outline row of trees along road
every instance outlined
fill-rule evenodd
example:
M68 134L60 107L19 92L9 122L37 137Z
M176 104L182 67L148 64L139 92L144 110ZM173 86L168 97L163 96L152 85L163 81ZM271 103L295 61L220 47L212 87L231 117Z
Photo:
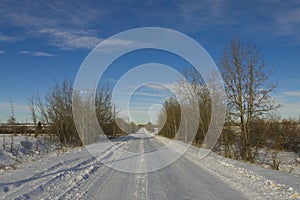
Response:
M253 161L256 154L255 150L259 147L268 145L273 148L284 147L294 138L293 141L297 140L299 145L300 139L297 123L288 123L282 124L275 114L279 104L270 96L278 84L270 80L273 73L271 67L266 65L264 58L256 47L250 43L244 44L238 39L232 39L226 48L220 61L219 66L225 84L227 111L225 125L217 145L224 147L225 151L225 156L244 160ZM211 113L211 95L215 95L207 88L205 83L197 71L189 69L185 71L184 75L188 82L179 79L176 87L180 96L192 97L196 99L199 107L199 123L198 130L193 142L199 145L203 143L210 123ZM178 129L180 122L180 105L176 98L172 97L165 101L163 108L159 115L160 129L160 134L168 137L173 138ZM289 134L297 137L290 137L285 135L284 140L281 135L286 127L289 127ZM263 122L265 129L258 129ZM213 78L209 81L214 81Z
M109 137L115 137L119 135L123 135L130 132L135 132L138 128L137 124L127 122L119 117L118 118L116 109L111 102L111 90L108 85L100 87L97 91L95 95L84 95L83 99L79 92L74 91L74 99L73 96L73 90L71 82L65 80L61 83L56 83L54 87L50 89L49 93L43 98L39 95L36 96L29 99L29 106L31 110L33 122L41 121L45 129L45 134L50 135L53 140L57 140L62 146L73 145L77 146L89 144L98 141L100 134L104 134ZM77 113L78 127L75 127L73 111L73 104L79 108ZM92 109L95 109L96 116L93 120L90 115ZM98 122L103 130L99 130ZM124 127L119 128L118 124L120 124ZM91 98L95 98L94 102ZM92 105L92 101L96 104Z

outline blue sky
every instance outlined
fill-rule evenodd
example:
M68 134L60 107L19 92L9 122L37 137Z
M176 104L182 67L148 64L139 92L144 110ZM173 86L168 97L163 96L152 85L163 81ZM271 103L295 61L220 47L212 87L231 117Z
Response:
M0 122L6 121L9 115L9 101L14 101L17 121L31 120L28 113L27 98L39 92L41 96L45 95L55 82L65 79L73 81L81 64L90 51L100 42L113 35L129 29L148 26L163 27L173 29L184 33L196 40L202 45L217 63L230 38L238 36L244 41L252 41L263 53L268 64L275 69L274 79L278 81L279 86L273 95L283 105L279 113L284 117L298 117L300 113L300 55L300 1L281 1L277 0L247 1L223 1L219 0L205 1L176 0L171 1L60 1L20 1L0 0L0 94ZM151 62L160 62L170 65L179 71L183 69L184 62L177 60L170 55L156 52L145 53L149 56L139 56L138 59L134 58L120 59L119 64L109 70L104 77L113 84L122 74L130 69L130 64L135 65ZM153 103L161 102L163 98L158 87L154 90L143 87L138 90L139 94L132 98L132 102L142 104L150 100L149 94L158 94L156 97L152 95ZM137 113L147 109L153 104L146 104L149 107L133 105ZM170 84L175 81L173 77L166 76L165 81ZM144 116L135 117L142 122L150 119ZM161 92L167 96L171 93ZM158 110L158 107L152 108Z

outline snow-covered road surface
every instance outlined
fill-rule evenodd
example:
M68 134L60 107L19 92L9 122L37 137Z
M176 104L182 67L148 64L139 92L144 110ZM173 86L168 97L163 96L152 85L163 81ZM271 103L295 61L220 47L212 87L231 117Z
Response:
M103 149L98 160L91 156L89 152L83 148L77 149L56 157L46 158L17 170L1 174L0 179L0 198L5 199L108 199L116 200L120 199L124 200L139 199L256 199L281 199L298 198L299 188L299 177L273 171L261 169L257 167L222 158L213 154L208 156L204 159L200 160L198 156L199 149L194 147L172 164L162 169L149 173L128 173L118 171L103 164L106 162L112 162L121 158L124 150L132 152L146 153L157 150L165 146L170 140L156 136L150 137L143 129L138 133L147 137L127 137L114 141L115 145L107 149ZM142 156L136 164L136 169L141 170L150 164L145 161L145 157ZM178 141L174 141L174 145L177 145L178 152L185 144Z

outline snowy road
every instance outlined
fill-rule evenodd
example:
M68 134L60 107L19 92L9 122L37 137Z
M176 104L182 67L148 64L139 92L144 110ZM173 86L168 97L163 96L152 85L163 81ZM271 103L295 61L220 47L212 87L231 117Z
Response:
M166 168L147 174L133 174L120 172L110 169L102 177L102 174L96 175L99 177L92 185L87 193L86 198L89 199L93 198L98 199L122 199L126 200L137 199L213 199L245 199L245 197L240 193L234 190L217 178L208 173L200 167L182 156L178 161ZM147 138L145 139L140 139L132 140L127 150L136 152L142 147L146 153L165 146L154 138Z
M158 137L144 137L140 138L132 137L127 137L120 140L114 141L115 146L109 149L104 149L101 153L102 157L98 160L94 158L84 149L77 149L63 155L47 158L17 170L1 175L0 184L0 198L5 199L108 199L116 200L117 199L127 200L136 199L248 199L252 198L259 199L265 199L277 197L276 199L297 198L298 177L284 175L288 182L283 182L271 180L263 176L263 172L256 172L252 170L225 159L210 156L203 162L198 162L194 153L189 152L167 167L150 173L129 173L121 172L103 165L102 163L122 158L122 150L141 153L154 151L164 147L166 139ZM140 159L136 164L137 169L144 168L147 163L144 159ZM139 134L148 136L143 130Z

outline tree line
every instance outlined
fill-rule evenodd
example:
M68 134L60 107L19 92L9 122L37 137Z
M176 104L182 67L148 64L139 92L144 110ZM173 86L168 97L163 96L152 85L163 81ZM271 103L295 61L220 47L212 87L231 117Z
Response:
M41 134L49 136L50 139L58 142L62 147L67 146L79 146L93 143L99 141L103 137L114 138L123 135L136 132L139 128L134 122L128 122L118 115L118 111L111 102L112 92L108 84L98 88L94 95L87 96L91 99L84 98L86 99L81 98L80 91L75 91L70 81L65 80L60 83L57 82L43 98L38 94L29 98L28 103L31 113L31 118L35 128L34 135L36 137ZM12 136L17 134L20 127L16 126L17 122L14 113L13 103L11 103L11 115L8 120L9 132ZM75 120L81 120L77 128L74 122L73 104L80 107L80 114L75 115L80 118ZM99 126L95 126L95 121L89 119L91 111L91 109L94 109L96 114L96 119L102 130L99 132ZM32 131L25 129L22 133L27 134ZM93 132L93 128L98 130ZM94 98L93 102L91 98Z
M224 129L218 130L221 135L213 150L224 149L224 155L231 158L240 159L254 162L258 149L262 147L266 147L278 150L290 149L296 152L299 151L300 138L299 123L297 120L285 119L281 120L277 113L278 108L280 106L272 96L272 94L277 86L276 82L271 80L273 72L271 67L267 65L261 52L251 43L244 44L237 38L231 40L229 44L224 50L223 55L219 63L219 67L224 83L226 94L226 99L225 103L227 108ZM186 99L193 98L199 109L198 129L192 142L197 145L201 145L205 143L206 135L211 122L212 110L212 95L218 95L218 91L214 91L207 87L207 84L195 69L186 69L184 73L185 80L178 80L176 88L178 94ZM171 138L175 138L180 126L183 117L181 105L186 106L187 102L191 102L191 100L181 102L175 97L171 97L164 102L163 108L159 114L158 119L160 130L159 134ZM213 77L208 81L214 81ZM180 139L187 140L186 138Z

